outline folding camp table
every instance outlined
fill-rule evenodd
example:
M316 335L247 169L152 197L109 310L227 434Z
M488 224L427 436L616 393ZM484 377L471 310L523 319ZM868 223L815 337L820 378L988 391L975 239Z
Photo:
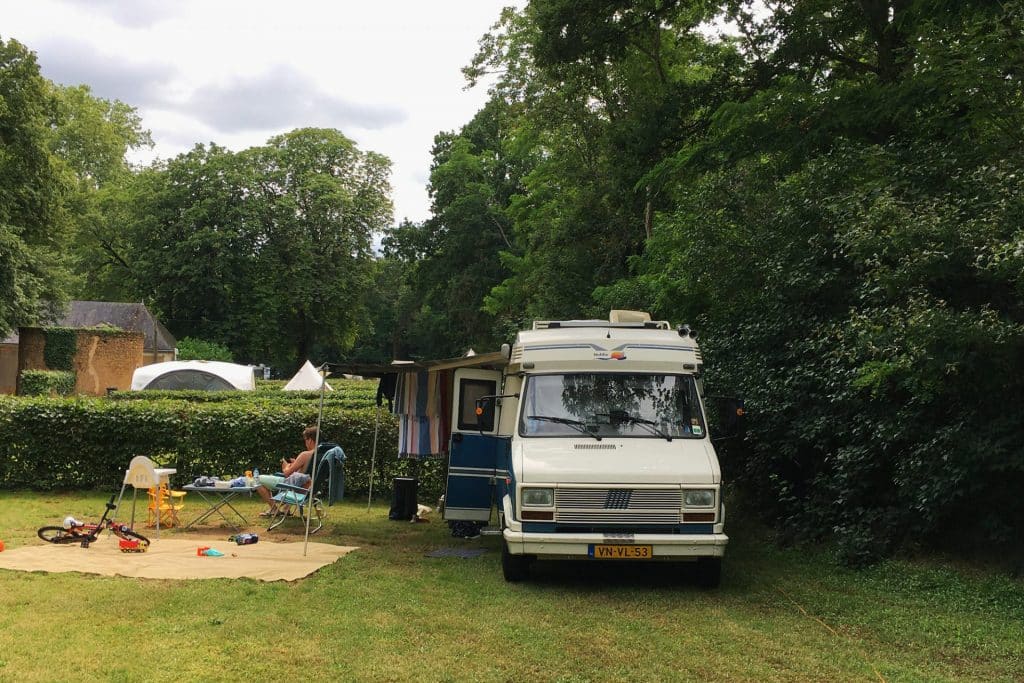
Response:
M230 502L233 498L244 493L250 495L256 490L256 486L244 486L220 488L214 487L201 487L193 485L185 485L182 489L189 492L195 492L209 507L204 513L187 524L183 529L189 529L209 518L212 514L217 513L228 525L238 531L242 529L223 512L222 508L227 507L239 518L244 526L248 526L249 522Z

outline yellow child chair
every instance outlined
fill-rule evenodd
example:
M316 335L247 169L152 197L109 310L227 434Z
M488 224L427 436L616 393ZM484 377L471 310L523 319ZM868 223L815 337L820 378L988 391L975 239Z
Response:
M152 527L156 526L158 514L159 516L159 523L161 527L170 528L181 524L178 514L184 507L184 498L188 492L171 490L167 484L161 483L160 486L148 489L149 500L147 526Z

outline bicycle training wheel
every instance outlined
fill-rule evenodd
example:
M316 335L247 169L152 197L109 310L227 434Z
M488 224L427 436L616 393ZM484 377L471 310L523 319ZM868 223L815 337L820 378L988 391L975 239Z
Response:
M72 543L81 541L83 537L70 532L62 526L43 526L36 531L39 538L49 543L62 544Z

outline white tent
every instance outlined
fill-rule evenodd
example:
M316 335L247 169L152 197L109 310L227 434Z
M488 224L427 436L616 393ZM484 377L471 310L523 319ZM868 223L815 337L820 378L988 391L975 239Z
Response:
M255 385L253 369L249 366L216 361L172 361L142 366L134 371L131 386L132 390L154 389L171 390L254 390Z
M320 390L322 381L327 391L333 391L332 387L324 381L308 359L299 370L283 388L285 390Z

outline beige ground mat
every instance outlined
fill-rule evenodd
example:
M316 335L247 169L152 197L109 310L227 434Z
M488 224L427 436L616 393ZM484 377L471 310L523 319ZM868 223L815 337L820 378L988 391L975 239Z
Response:
M55 545L42 542L0 552L0 569L52 572L82 572L102 575L162 579L250 578L264 581L292 581L304 577L358 548L309 541L307 555L303 556L303 542L271 542L261 538L260 542L249 545L238 545L221 537L217 539L154 539L146 553L121 553L118 548L118 539L111 534L105 533L87 549L76 545ZM197 556L197 549L206 545L225 554L220 557Z

